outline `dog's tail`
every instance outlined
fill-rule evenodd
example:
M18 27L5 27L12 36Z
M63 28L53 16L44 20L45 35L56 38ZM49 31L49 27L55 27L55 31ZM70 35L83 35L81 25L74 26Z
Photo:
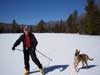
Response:
M94 58L89 58L89 55L88 58L90 61L94 60Z

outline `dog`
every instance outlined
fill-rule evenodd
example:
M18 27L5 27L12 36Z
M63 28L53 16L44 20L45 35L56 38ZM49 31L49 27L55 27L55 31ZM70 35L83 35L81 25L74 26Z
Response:
M87 62L88 60L92 61L94 59L92 58L93 59L89 58L90 57L86 54L80 54L80 51L77 49L76 48L74 59L74 66L76 71L77 71L77 67L80 62L82 62L82 68L85 68L84 65L85 64L86 64L86 68L89 68L88 67L88 63Z

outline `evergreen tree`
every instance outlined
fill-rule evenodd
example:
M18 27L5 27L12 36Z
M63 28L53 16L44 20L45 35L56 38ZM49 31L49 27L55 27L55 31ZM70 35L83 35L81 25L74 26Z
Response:
M15 19L12 21L12 32L14 33L19 32L18 26Z
M85 9L86 9L86 14L85 21L86 19L85 23L86 21L85 28L85 32L88 34L98 34L98 29L97 31L98 27L100 28L99 24L100 26L100 13L96 5L95 4L94 0L87 0L87 5Z
M78 27L77 18L78 17L77 14L78 14L76 10L69 16L69 17L67 21L68 27L67 25L68 29L67 27L68 31L68 32L73 33L79 32L78 31L77 25Z
M66 28L64 23L61 19L60 24L60 32L64 33L65 31L66 33Z
M0 33L3 33L4 32L4 28L3 25L0 25Z
M41 33L41 32L45 32L46 31L45 27L45 23L42 19L38 24L37 27L37 31Z

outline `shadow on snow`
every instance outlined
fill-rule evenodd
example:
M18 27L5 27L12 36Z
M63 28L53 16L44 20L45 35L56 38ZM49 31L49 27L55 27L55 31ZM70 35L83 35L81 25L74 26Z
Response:
M57 69L59 69L60 72L64 71L66 69L68 69L66 68L70 65L53 65L55 66L50 66L46 68L44 68L44 74L46 74L53 71ZM30 74L39 72L39 70L35 71L30 72Z
M83 67L81 67L78 69L78 73L81 69L86 69L90 69L97 66L98 65L88 65L87 68L85 67L87 66Z

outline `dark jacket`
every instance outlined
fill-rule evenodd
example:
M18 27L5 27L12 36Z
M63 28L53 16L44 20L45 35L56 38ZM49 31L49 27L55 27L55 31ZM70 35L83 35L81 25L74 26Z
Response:
M22 41L23 44L23 50L26 50L25 38L25 34L22 34L16 41L13 46L14 47L18 46ZM31 48L35 50L36 47L38 43L34 35L35 34L29 33L30 40L31 44Z

